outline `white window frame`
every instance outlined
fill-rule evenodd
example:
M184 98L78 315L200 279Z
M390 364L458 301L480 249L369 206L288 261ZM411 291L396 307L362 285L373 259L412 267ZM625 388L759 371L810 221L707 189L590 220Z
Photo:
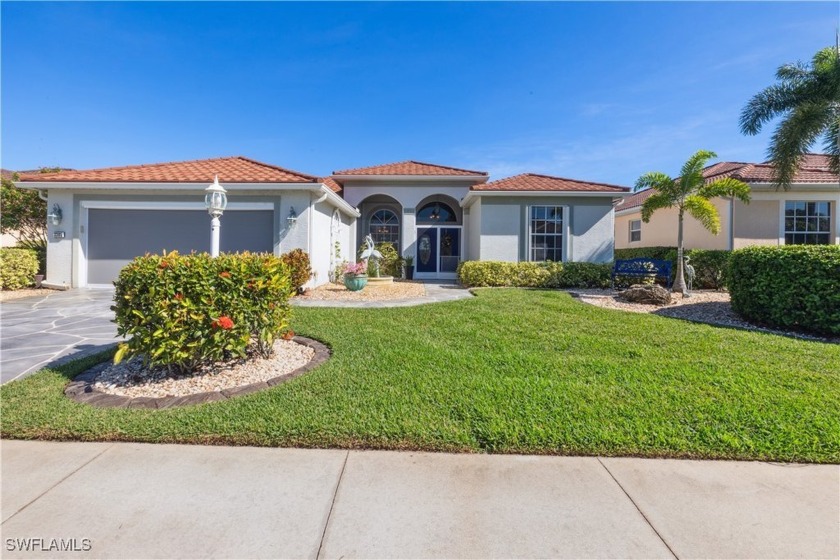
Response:
M832 205L830 200L816 200L794 199L786 199L780 201L780 238L779 240L781 245L787 245L787 234L793 235L813 233L826 236L829 245L833 244L833 239L831 234L832 230ZM823 203L827 204L828 210L828 230L825 232L813 232L805 231L787 230L785 224L787 216L787 204L802 203L806 205L806 213L808 203ZM807 215L802 218L807 220L810 216Z
M526 260L530 262L549 262L547 261L536 261L533 257L533 250L532 241L534 235L548 235L561 237L561 260L551 262L566 262L570 257L569 246L570 238L569 215L569 207L564 205L546 204L538 204L526 206L526 233L527 237L526 248ZM532 231L532 210L535 208L555 208L561 210L561 233L547 234L537 234Z
M640 242L642 239L642 235L641 231L642 225L642 219L630 219L629 222L629 242L632 243ZM635 233L638 232L638 239L633 240L633 233ZM638 228L634 228L634 224L638 224Z

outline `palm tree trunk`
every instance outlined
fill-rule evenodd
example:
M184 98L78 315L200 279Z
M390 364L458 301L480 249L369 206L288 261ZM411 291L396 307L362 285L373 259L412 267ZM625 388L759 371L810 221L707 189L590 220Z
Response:
M683 252L683 209L680 207L678 218L678 239L676 275L672 291L678 291L685 295L687 291L687 288L684 277Z

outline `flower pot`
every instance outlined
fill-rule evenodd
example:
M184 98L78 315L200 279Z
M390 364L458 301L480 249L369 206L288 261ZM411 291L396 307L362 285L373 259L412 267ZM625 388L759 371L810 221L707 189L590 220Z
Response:
M407 280L411 280L413 279L414 271L414 266L412 265L410 266L406 266L405 269L405 275Z
M351 276L344 274L344 284L347 289L354 292L362 289L366 286L368 279L366 275L359 275Z

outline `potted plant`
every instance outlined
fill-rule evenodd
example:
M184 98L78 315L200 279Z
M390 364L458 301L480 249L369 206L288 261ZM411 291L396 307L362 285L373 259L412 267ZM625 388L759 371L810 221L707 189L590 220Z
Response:
M361 261L357 263L349 263L344 266L343 271L343 282L346 288L350 291L358 291L364 288L367 283L367 271L368 263L365 261Z
M404 255L405 275L406 280L412 280L414 272L414 257L409 255Z

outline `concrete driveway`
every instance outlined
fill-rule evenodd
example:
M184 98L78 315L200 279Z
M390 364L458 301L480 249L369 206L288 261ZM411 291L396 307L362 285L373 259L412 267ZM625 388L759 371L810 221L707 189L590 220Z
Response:
M837 465L786 465L749 462L425 453L99 443L2 441L2 537L4 558L837 558L840 553L838 490L840 474ZM72 549L51 548L54 538Z
M3 302L0 306L0 378L3 383L22 377L48 365L55 365L67 360L103 350L116 342L116 325L110 321L115 317L110 307L113 303L113 289L75 289L67 291L44 290L44 295Z

